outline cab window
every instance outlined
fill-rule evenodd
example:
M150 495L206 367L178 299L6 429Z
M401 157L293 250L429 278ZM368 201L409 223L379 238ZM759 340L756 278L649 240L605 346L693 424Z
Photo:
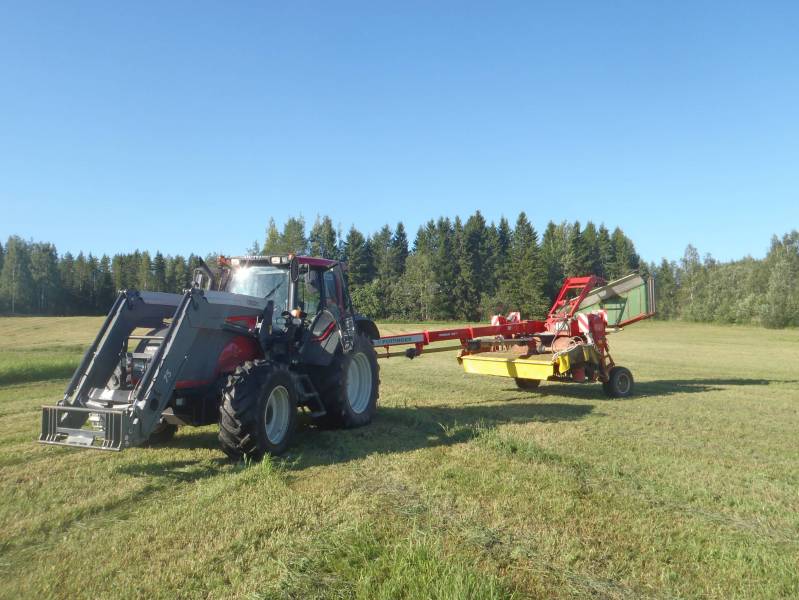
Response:
M323 281L324 281L325 307L333 313L338 318L340 318L342 314L341 297L341 291L338 286L337 278L332 270L324 271Z

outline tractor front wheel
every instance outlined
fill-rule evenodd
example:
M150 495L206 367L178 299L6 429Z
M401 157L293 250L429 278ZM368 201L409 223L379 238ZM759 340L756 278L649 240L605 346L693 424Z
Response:
M259 460L266 454L277 455L282 454L288 446L296 426L297 416L297 393L293 379L288 371L281 366L268 363L255 363L249 362L237 368L236 372L228 378L220 405L219 438L223 451L234 460L248 459Z
M518 389L526 391L532 391L538 388L540 384L540 380L533 379L529 379L515 378L514 380Z
M603 382L603 390L608 397L615 398L625 398L632 395L634 387L634 380L630 371L626 367L614 366L609 373L609 378L607 382Z
M352 351L338 354L329 368L328 384L322 394L323 401L327 412L325 419L331 426L356 427L370 423L375 413L379 391L379 369L376 353L369 338L362 333L355 336Z

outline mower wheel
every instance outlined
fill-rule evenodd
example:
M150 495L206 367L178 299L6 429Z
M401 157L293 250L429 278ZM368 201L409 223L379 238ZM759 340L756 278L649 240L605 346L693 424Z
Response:
M518 389L526 391L532 391L538 388L540 384L540 380L530 379L514 378L514 380Z
M297 391L291 374L282 366L267 362L248 362L238 368L234 374L229 376L227 384L224 389L220 406L219 437L222 449L233 460L247 459L260 460L265 454L278 455L283 453L289 444L297 422Z
M327 412L325 420L329 425L349 428L362 426L370 423L375 413L379 394L379 367L376 353L369 337L361 332L355 336L352 350L348 353L339 353L329 368L328 384L322 394L322 399Z
M632 395L634 387L634 380L630 371L624 367L616 366L611 369L608 381L603 383L603 390L608 397L615 398L625 398Z

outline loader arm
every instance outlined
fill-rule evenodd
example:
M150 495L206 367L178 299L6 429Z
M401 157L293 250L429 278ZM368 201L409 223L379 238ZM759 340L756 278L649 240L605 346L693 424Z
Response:
M265 300L242 295L208 292L193 288L183 295L147 292L121 292L94 342L86 353L58 406L43 406L41 443L115 450L144 443L157 425L174 392L176 384L185 371L199 372L208 377L214 377L217 354L208 348L219 348L225 341L237 336L252 335L247 328L230 321L232 316L257 315L264 310ZM164 337L140 379L132 390L114 390L106 387L134 328L156 327L167 318L173 319ZM83 426L91 418L96 427L89 430Z

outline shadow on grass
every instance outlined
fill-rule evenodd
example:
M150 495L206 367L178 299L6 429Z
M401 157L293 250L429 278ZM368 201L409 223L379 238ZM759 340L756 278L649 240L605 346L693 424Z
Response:
M740 386L766 386L774 384L799 383L795 380L774 380L747 378L701 378L695 379L655 380L635 383L634 395L630 399L638 397L663 397L678 394L702 393L722 390L727 387ZM589 400L598 400L619 401L619 399L610 399L604 393L600 383L587 384L565 383L549 383L529 392L520 392L534 396L551 398L556 397L571 398ZM515 388L507 388L503 391L520 391Z
M544 403L520 401L504 404L474 404L462 406L410 407L380 407L372 424L366 427L349 430L322 430L311 427L300 427L286 461L288 470L301 470L313 466L343 463L363 458L373 454L391 454L404 453L426 448L444 447L467 442L479 435L482 430L503 424L516 423L573 421L584 418L593 411L593 404Z
M298 471L312 466L344 463L374 454L394 454L467 442L477 436L481 430L502 424L515 423L574 421L585 417L593 411L593 405L531 402L519 397L517 402L483 404L477 403L463 406L379 407L374 420L369 426L355 429L327 429L316 426L306 417L301 418L293 441L284 458L278 459L289 471ZM219 458L212 461L168 460L121 466L119 470L125 474L171 479L181 482L190 482L222 473L231 462L224 458L220 449ZM152 448L166 451L176 449L219 448L216 431L185 429L173 441Z
M210 461L179 460L157 461L124 465L117 468L117 472L126 475L147 477L156 480L167 481L177 483L192 483L221 474L222 468L230 462L221 457Z

